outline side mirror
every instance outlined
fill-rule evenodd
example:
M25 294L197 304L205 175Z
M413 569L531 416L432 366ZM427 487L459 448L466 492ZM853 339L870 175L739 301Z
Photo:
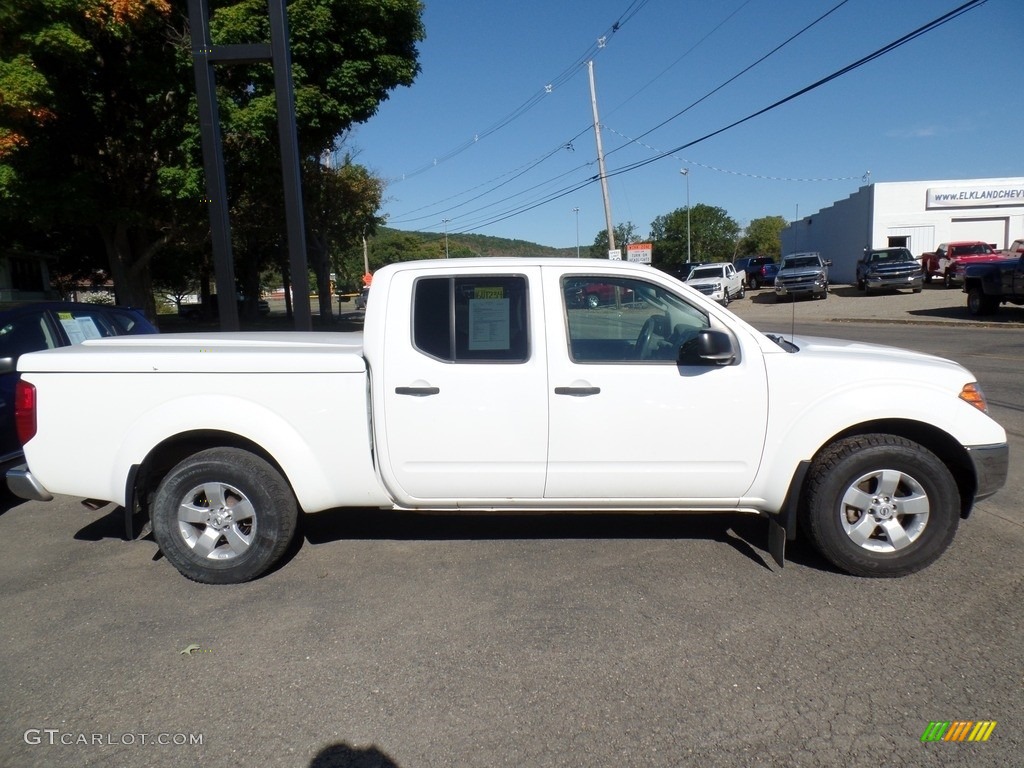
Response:
M832 260L824 260L823 262L824 266L828 267L832 266Z
M722 331L707 329L700 331L697 335L683 343L680 347L677 361L678 365L700 365L704 366L727 365L735 361L736 354L731 335Z

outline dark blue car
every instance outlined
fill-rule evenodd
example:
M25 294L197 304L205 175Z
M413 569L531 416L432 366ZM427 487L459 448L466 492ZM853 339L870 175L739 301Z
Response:
M0 311L0 470L4 471L22 460L23 453L16 434L14 415L14 389L19 376L16 371L18 358L25 353L77 344L87 339L113 336L158 333L157 329L137 310L121 307L65 302L43 302L23 305Z

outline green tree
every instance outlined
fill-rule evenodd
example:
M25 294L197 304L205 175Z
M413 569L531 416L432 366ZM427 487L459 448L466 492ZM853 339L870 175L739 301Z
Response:
M785 218L781 216L767 216L752 220L748 226L740 244L740 252L744 255L760 255L771 256L778 260L781 255L781 232L788 224Z
M614 225L615 247L624 253L627 245L639 241L640 237L636 227L631 221ZM589 257L594 258L608 258L609 246L608 231L602 228L597 234L589 250Z
M688 251L693 262L728 261L732 260L740 230L739 224L722 208L701 204L691 207L688 219L686 207L655 218L651 225L651 233L653 249L652 261L662 267L675 266L686 262Z
M206 228L206 211L187 12L185 0L67 0L57 3L16 0L0 9L0 191L7 225L19 221L32 227L94 227L100 232L120 300L153 310L150 263L187 229ZM296 113L302 158L319 158L332 148L353 124L369 119L394 87L411 84L419 70L416 45L423 37L421 0L292 0L289 11ZM277 207L280 179L272 73L269 63L217 68L218 85L233 227L237 216L258 216L256 224L239 222L238 258L258 262L245 272L258 275L260 261L280 248L279 237L272 238L259 224L282 220L268 214L267 207ZM212 11L211 28L216 44L269 41L266 0L223 2Z

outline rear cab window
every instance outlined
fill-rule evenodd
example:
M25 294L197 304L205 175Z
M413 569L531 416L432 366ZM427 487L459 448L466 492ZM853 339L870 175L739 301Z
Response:
M424 354L446 362L457 363L489 362L522 363L530 359L527 277L519 275L491 275L487 276L457 276L420 278L416 280L413 293L412 335L414 348Z

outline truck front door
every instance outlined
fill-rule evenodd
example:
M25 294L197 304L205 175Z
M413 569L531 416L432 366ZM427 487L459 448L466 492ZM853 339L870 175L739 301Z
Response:
M706 310L659 284L631 278L573 275L570 280L615 283L622 300L618 305L591 309L574 305L558 284L567 282L555 268L544 268L548 314L561 313L564 321L547 323L551 437L545 498L614 508L618 500L646 500L651 507L696 506L722 507L734 503L749 488L760 463L767 426L767 383L763 357L751 339L745 347L737 337L737 359L729 365L677 366L679 346L713 324Z

